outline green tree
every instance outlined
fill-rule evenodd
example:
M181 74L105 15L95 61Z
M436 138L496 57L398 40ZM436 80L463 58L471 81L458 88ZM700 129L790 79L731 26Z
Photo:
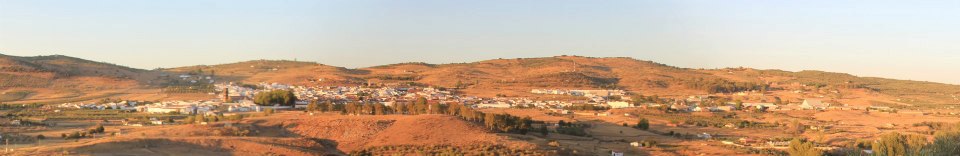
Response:
M647 119L643 118L642 118L641 119L636 126L638 128L644 130L648 130L649 128L649 121Z
M896 156L913 155L917 155L921 154L921 150L926 146L927 142L926 138L922 136L918 135L904 135L896 132L892 132L880 136L880 140L873 144L872 146L874 153L878 156Z
M265 106L271 106L277 104L284 106L293 106L298 99L295 94L291 91L287 90L273 90L275 91L261 92L256 94L254 98L254 103Z
M541 135L546 136L547 136L549 132L546 125L542 125L538 130L539 131Z
M98 124L95 130L97 133L101 133L105 132L105 129L102 124Z
M815 145L811 142L807 142L798 138L793 140L792 140L787 151L787 153L791 156L822 156L823 154L822 152L816 149L815 150Z
M946 156L960 155L960 131L943 131L937 132L934 136L935 140L931 144L926 147L923 155Z

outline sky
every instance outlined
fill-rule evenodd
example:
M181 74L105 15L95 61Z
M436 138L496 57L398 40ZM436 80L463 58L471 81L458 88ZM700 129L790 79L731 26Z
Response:
M606 0L602 1L562 0L485 0L479 1L437 0L163 0L0 0L0 54L23 56L53 55L58 54L146 69L164 68L193 65L209 65L259 59L281 59L319 62L323 64L353 68L405 62L454 63L503 58L518 58L572 55L599 57L631 57L686 68L750 67L763 69L810 70L850 73L855 75L960 84L960 19L960 1L938 1L828 0L822 1L718 0Z

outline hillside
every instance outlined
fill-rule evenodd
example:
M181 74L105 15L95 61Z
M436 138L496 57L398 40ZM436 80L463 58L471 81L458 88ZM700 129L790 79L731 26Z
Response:
M351 75L358 74L357 71L340 67L330 66L312 62L285 61L267 60L256 60L242 62L214 65L203 65L173 68L163 71L176 73L207 74L216 76L219 80L232 81L253 84L264 82L275 82L300 85L329 85L359 83L363 83L364 80L351 77Z
M654 62L622 57L601 58L574 56L564 56L533 58L497 59L466 63L437 64L421 63L403 63L351 69L312 62L274 60L257 60L215 65L200 65L149 71L64 56L23 57L0 55L0 88L3 92L0 101L17 101L45 99L55 99L66 100L79 97L111 97L115 94L124 94L118 90L141 89L155 89L165 86L164 82L182 82L169 74L211 75L219 82L238 82L252 84L263 82L302 85L349 85L411 83L459 89L462 93L488 97L500 95L515 97L540 97L529 93L530 89L546 88L555 89L622 89L643 95L677 96L762 90L770 91L772 95L795 101L804 98L832 98L838 101L863 105L878 104L927 104L960 103L960 86L938 83L855 76L848 74L817 71L803 71L797 72L743 68L711 69L692 69L675 67ZM167 98L171 96L150 96L153 100ZM790 94L797 91L809 92L802 95ZM91 96L91 91L101 91L95 96ZM142 96L124 95L128 98L137 98ZM139 91L146 94L154 91Z
M24 57L4 55L0 54L0 96L0 102L21 101L36 101L66 99L73 99L87 97L100 97L113 95L118 90L126 90L138 87L141 79L150 75L148 71L106 63L59 55L47 56Z
M859 92L876 96L884 96L893 103L926 104L933 104L944 103L953 104L960 103L960 85L955 85L931 82L889 79L885 78L867 77L859 77L850 74L807 70L805 71L793 72L778 70L761 70L746 68L727 68L729 69L701 70L699 71L728 79L739 81L749 81L772 84L779 89L792 90L806 90L816 92L823 90L838 91L844 93Z
M653 62L620 57L602 58L571 56L559 56L555 57L503 59L488 60L468 63L434 64L414 62L385 65L355 69L349 69L306 62L282 61L268 61L262 60L210 66L196 66L171 69L167 71L182 72L199 70L214 71L246 83L274 82L305 85L342 84L360 85L366 82L378 83L401 83L414 82L422 84L452 88L461 88L462 93L490 97L498 95L530 97L535 95L529 93L530 89L545 88L568 89L622 89L645 95L682 96L699 94L726 93L755 90L766 90L793 100L823 96L831 96L822 92L843 91L835 100L863 105L882 103L888 104L903 103L925 104L930 103L960 103L957 97L960 92L960 86L937 83L854 76L849 74L814 71L793 72L777 70L764 70L745 68L711 69L707 70L679 68ZM821 93L806 95L790 95L786 93L795 90L807 90Z

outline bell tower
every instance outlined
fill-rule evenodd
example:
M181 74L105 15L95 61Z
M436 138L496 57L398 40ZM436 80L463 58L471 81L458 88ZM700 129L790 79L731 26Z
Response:
M229 88L224 88L222 95L222 100L224 103L228 103L232 102L230 98L229 92Z

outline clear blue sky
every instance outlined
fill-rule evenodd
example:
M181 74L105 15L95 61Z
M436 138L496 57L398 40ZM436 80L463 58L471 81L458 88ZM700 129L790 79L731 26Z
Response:
M148 69L203 64L217 64L256 59L296 59L352 68L403 62L451 63L503 58L556 56L565 54L602 57L624 56L690 68L748 67L797 71L807 69L850 73L861 76L873 76L960 84L960 1L837 1L707 0L699 1L633 0L621 1L503 0L464 1L454 0L419 1L389 0L311 0L295 1L273 0L250 1L240 0L0 0L0 53L25 56L60 54Z

